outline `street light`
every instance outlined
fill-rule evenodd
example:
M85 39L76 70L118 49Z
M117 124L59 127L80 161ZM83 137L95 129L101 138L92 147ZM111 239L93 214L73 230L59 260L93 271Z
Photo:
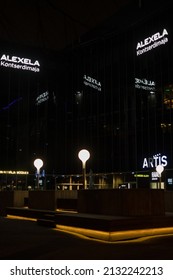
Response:
M83 177L83 188L86 189L86 161L90 158L90 154L88 150L84 149L83 149L79 151L78 156L81 161L82 161Z
M43 161L42 160L38 158L39 159L35 159L34 164L35 168L36 166L37 172L37 186L39 190L39 181L40 173L40 169L43 165Z
M159 189L161 189L161 175L164 169L165 168L161 165L157 165L156 168L156 170L159 176Z

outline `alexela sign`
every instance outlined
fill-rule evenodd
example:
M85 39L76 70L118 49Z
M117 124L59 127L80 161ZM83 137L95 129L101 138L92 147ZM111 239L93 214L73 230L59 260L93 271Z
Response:
M146 38L142 41L137 43L136 51L137 55L138 56L155 48L161 45L163 45L167 43L168 41L168 33L166 29L165 28L160 32L158 32L154 34L149 37Z
M0 57L0 66L8 68L11 68L25 70L36 72L39 72L40 70L40 64L38 60L32 60L28 58L20 57L16 56L12 56L4 54Z
M167 166L168 162L167 164L167 157L166 155L156 154L157 155L153 155L153 156L148 158L144 158L143 162L143 166L141 167L146 168L156 168L158 165Z
M92 87L93 88L99 91L101 91L101 82L100 82L93 78L89 76L85 75L83 77L83 82L85 85L86 86Z

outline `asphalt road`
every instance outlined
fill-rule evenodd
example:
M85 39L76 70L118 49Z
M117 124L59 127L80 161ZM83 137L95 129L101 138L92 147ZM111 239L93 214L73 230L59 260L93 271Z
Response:
M158 236L150 238L144 238L111 243L101 242L84 237L83 238L76 235L45 227L37 225L36 222L17 219L11 219L0 217L0 259L3 260L75 260L152 260L173 260L173 234L171 235Z

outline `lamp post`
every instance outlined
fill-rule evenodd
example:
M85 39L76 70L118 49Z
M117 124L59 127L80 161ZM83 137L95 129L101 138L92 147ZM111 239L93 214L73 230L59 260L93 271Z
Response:
M88 150L84 149L83 149L79 151L78 156L81 161L82 161L83 177L83 188L86 189L86 161L90 158L90 154Z
M159 175L159 189L161 189L161 175L164 169L165 168L161 165L157 165L156 170Z
M37 171L37 187L39 190L39 181L40 173L40 169L43 165L43 161L41 159L37 158L36 160L35 158L34 165L36 167Z

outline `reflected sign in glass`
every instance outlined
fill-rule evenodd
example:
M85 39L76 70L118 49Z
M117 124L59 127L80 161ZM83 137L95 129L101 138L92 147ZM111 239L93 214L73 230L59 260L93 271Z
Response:
M47 91L39 95L36 99L36 105L39 105L44 102L48 100L49 98L49 92Z
M85 86L88 86L97 90L97 91L101 91L101 82L97 81L96 79L86 75L84 75L83 78L83 82Z
M155 91L155 83L156 82L145 79L143 79L135 78L135 88L140 89L142 89L148 91Z

